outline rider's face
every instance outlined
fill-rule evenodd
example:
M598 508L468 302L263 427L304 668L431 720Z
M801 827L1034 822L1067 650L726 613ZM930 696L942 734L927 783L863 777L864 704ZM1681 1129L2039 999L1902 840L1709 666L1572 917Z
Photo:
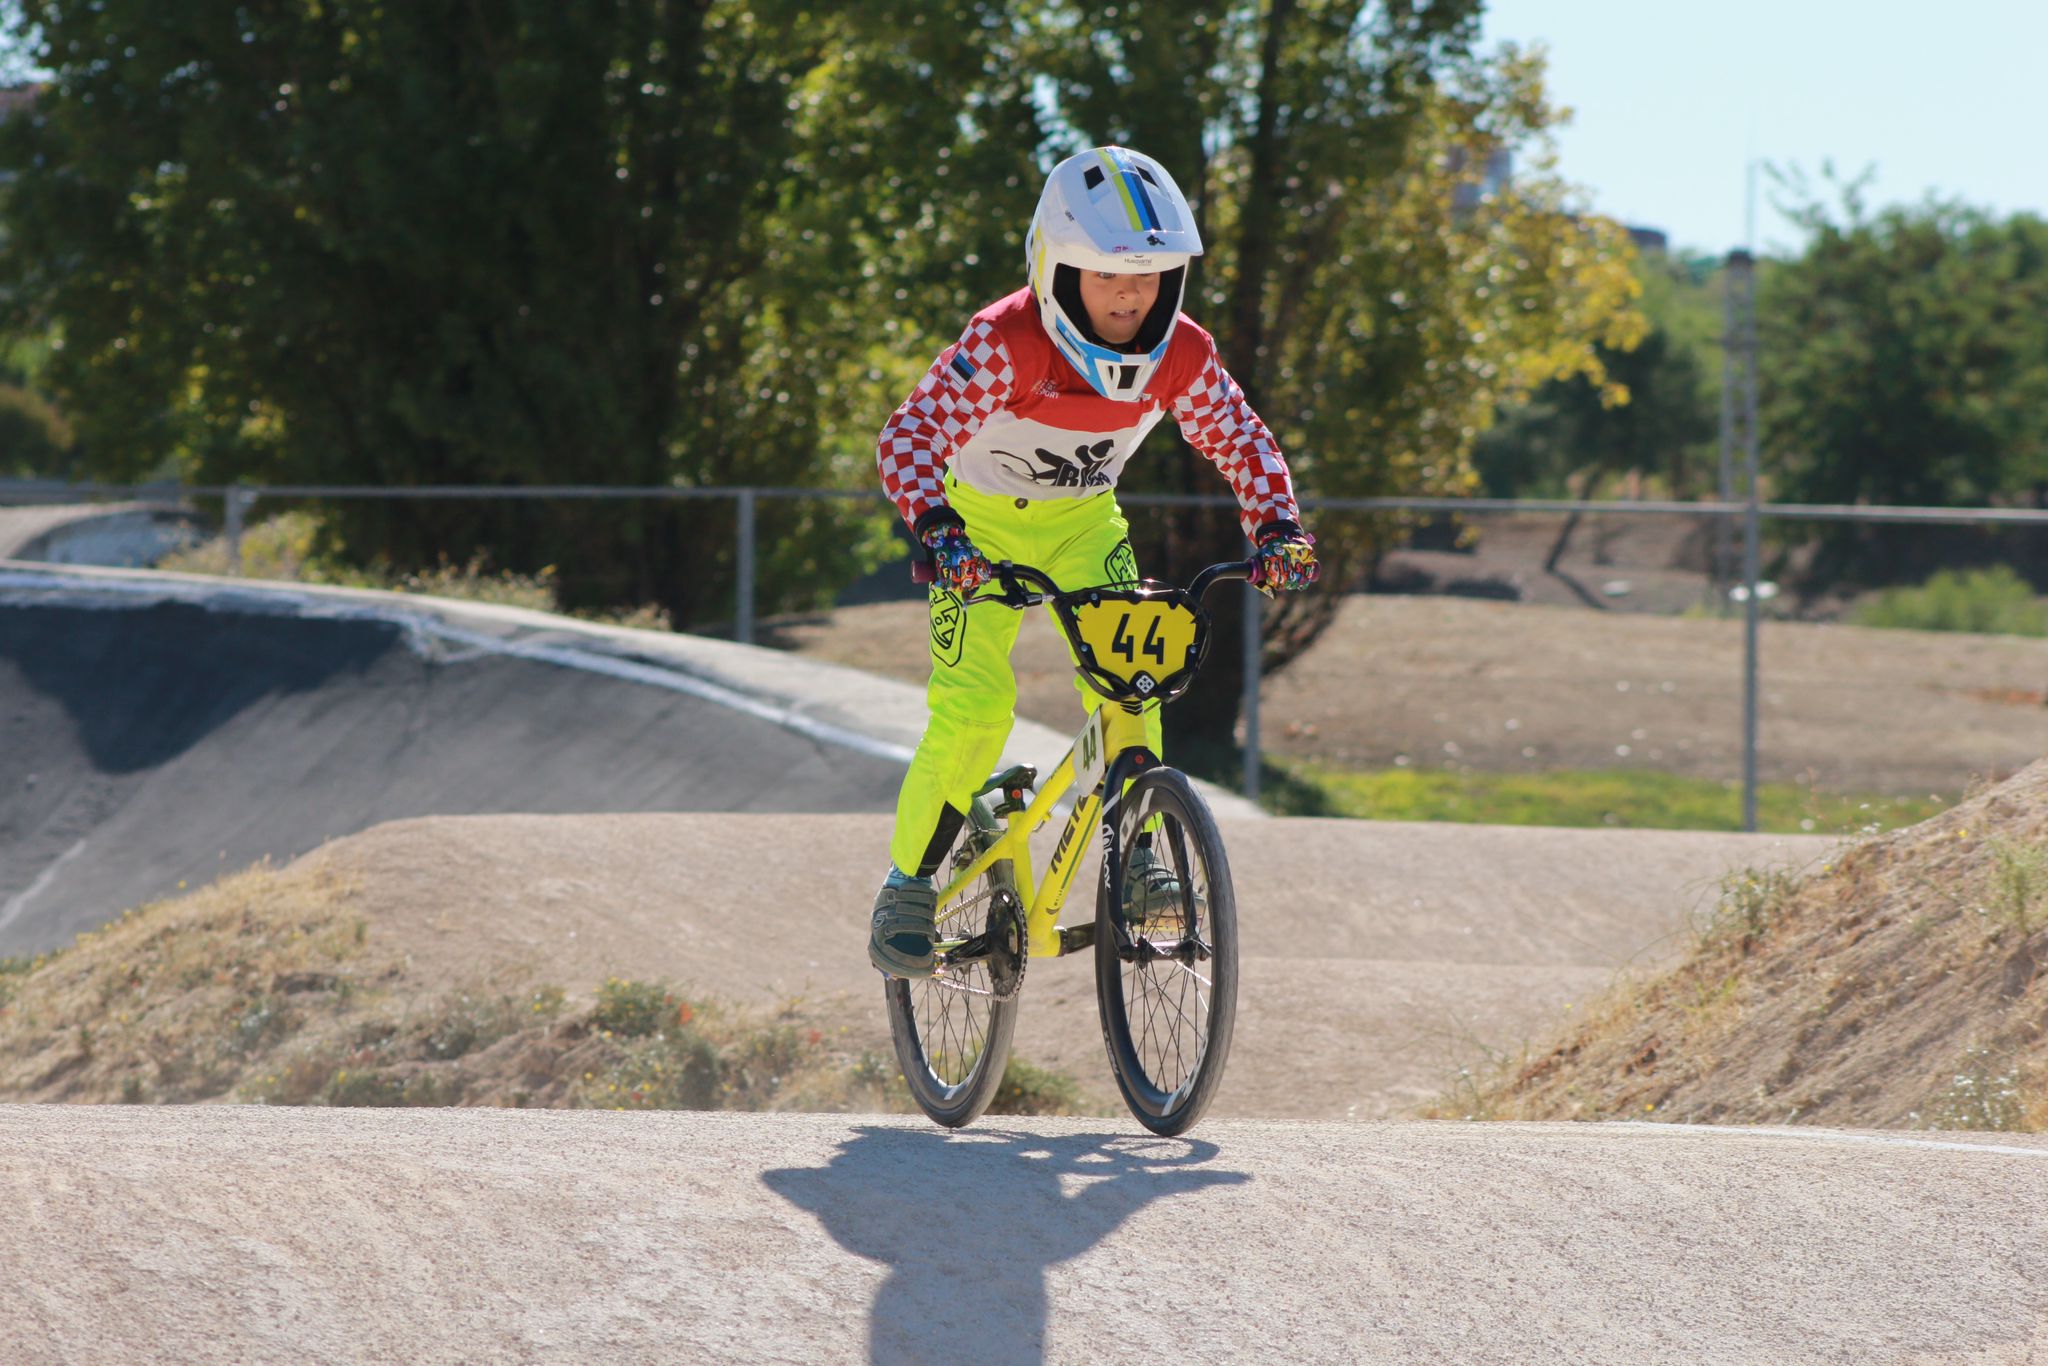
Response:
M1121 274L1093 271L1079 271L1081 298L1094 331L1105 341L1115 345L1131 341L1158 297L1160 273Z

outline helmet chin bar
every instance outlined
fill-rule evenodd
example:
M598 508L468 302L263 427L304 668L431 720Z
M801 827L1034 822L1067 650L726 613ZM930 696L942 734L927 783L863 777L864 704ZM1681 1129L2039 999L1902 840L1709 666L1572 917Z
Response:
M1056 323L1055 346L1105 398L1136 401L1166 348L1164 340L1149 353L1133 353L1080 337L1061 320Z

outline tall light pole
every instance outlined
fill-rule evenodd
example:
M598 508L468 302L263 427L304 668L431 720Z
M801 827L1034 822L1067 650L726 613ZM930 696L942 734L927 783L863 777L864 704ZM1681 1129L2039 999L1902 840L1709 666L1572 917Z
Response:
M1757 827L1758 643L1760 612L1760 519L1757 348L1754 257L1745 249L1730 252L1723 283L1726 291L1722 409L1722 499L1731 502L1733 450L1739 444L1745 461L1746 491L1743 524L1742 600L1744 605L1743 780L1743 829L1753 832Z
M1723 272L1724 315L1719 425L1718 498L1723 504L1732 503L1735 497L1734 468L1739 383L1737 353L1738 326L1733 254ZM1734 527L1729 518L1723 516L1715 518L1712 588L1719 601L1716 612L1725 613L1729 592L1735 580Z

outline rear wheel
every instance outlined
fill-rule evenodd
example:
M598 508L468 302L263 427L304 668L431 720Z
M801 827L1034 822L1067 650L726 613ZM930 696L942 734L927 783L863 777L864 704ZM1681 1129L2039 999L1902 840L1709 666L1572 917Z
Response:
M1238 958L1234 893L1224 848L1211 813L1184 773L1162 767L1142 774L1126 790L1118 817L1117 846L1122 854L1124 887L1099 890L1096 935L1098 1000L1112 1070L1127 1105L1145 1127L1165 1136L1183 1133L1202 1116L1222 1079L1234 1025ZM1144 913L1126 913L1141 880L1131 872L1131 855L1142 840L1150 846L1155 862L1144 876L1156 879L1163 872L1178 882L1178 896L1139 895Z
M936 937L942 953L933 975L925 979L886 979L885 1001L898 1061L913 1097L931 1120L948 1127L965 1126L984 1112L1001 1084L1011 1047L1025 957L1023 917L1010 860L1000 860L937 911ZM942 890L1003 832L984 797L976 797L954 846L934 876Z

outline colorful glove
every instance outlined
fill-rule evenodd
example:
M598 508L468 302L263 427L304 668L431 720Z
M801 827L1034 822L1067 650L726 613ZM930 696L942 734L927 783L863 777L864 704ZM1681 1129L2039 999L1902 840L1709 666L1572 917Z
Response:
M935 580L940 587L962 594L969 593L993 579L993 567L975 546L961 526L942 524L929 529L921 539L930 554Z
M1250 582L1270 596L1275 589L1294 590L1305 589L1315 582L1319 571L1313 548L1313 537L1290 523L1263 529L1258 536L1254 571Z

